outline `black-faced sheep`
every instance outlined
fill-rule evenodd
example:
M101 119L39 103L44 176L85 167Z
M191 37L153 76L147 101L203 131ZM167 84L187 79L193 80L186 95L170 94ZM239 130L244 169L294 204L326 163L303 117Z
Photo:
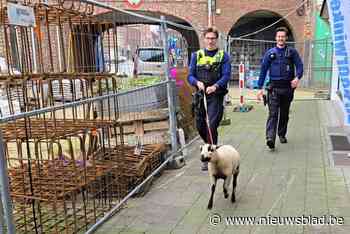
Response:
M206 144L201 147L201 162L208 162L208 171L210 176L211 184L211 194L210 199L208 205L208 209L211 209L213 205L213 198L217 181L217 179L224 179L223 190L225 199L229 197L228 188L233 176L232 190L232 194L231 201L235 203L235 191L237 183L237 179L239 172L240 156L236 149L233 146L227 145L218 146L214 145Z

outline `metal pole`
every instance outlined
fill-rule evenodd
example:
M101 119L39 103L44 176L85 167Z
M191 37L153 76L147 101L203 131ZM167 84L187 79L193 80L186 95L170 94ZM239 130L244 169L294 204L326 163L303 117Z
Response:
M57 46L58 58L59 72L62 72L62 67L63 67L62 63L61 52L61 47L60 34L59 25L56 26L57 42Z
M333 100L335 95L335 93L333 95L333 91L335 91L336 92L338 89L339 80L335 79L334 78L334 64L333 49L334 49L332 44L332 40L328 38L326 39L327 43L330 43L330 64L329 62L330 70L330 91L329 96L330 94L330 100ZM328 53L327 54L328 56ZM336 81L338 82L335 82Z
M34 28L31 28L31 35L32 45L33 61L33 72L36 73L37 73L37 59L36 48L36 44L35 37Z
M168 82L167 85L168 103L170 131L172 150L171 152L176 152L177 150L177 129L176 118L175 97L175 84L172 82ZM167 81L170 81L169 69L168 52L168 44L167 31L167 27L164 16L161 16L161 35L163 43L164 57L164 62L167 64L165 74Z
M313 68L313 54L314 42L310 40L307 40L309 50L308 51L308 73L309 87L307 88L313 88L312 86L314 85Z
M329 70L328 67L330 63L328 60L329 56L329 54L328 50L332 50L331 51L331 54L333 54L332 47L329 49L327 49L329 48L327 47L332 45L328 44L329 42L328 38L324 41L326 41L327 48L325 54L326 54L325 58L326 56L326 68L328 76L329 82L328 88L329 94L329 100L331 99L332 87L332 70L328 71ZM332 59L331 60L332 62Z
M225 50L228 54L231 60L231 56L230 41L230 37L228 34L225 41L225 36L223 40L224 40L224 48ZM230 100L229 93L227 93L224 98L225 102L225 104L231 103L230 102ZM228 83L227 85L227 89L230 90L230 86L231 76L233 74L230 74L230 78ZM231 61L230 62L231 64Z
M245 71L245 67L244 63L241 62L239 66L239 84L240 100L240 106L243 107L244 105L244 85Z
M5 229L4 226L5 228L4 224L4 220L3 207L1 197L2 197L0 192L0 234L4 234L5 233L4 231Z
M208 0L208 27L211 27L212 25L212 8L211 10L212 6L212 0Z
M5 220L8 232L6 233L11 234L15 234L15 226L13 220L12 205L9 188L9 184L8 177L7 168L4 149L2 132L0 129L0 178L1 196L3 207Z
M12 54L11 52L12 61L7 61L10 62L14 65L16 69L22 72L23 72L22 69L19 55L17 43L17 33L15 27L11 25L10 28L10 40L11 48Z
M307 57L306 52L307 52L306 47L306 39L303 43L303 55L304 67L305 71L306 71L304 75L304 81L301 81L302 88L303 87L308 87L308 81L307 81L309 78L307 73L308 73L305 68L306 68L306 64L305 62Z

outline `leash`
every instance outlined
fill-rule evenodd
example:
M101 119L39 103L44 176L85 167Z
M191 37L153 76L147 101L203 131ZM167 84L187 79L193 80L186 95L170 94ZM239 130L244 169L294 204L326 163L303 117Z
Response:
M204 99L204 106L206 117L206 122L209 135L210 144L213 144L213 139L211 130L210 125L209 119L208 115L207 104L206 94L204 90L203 89Z

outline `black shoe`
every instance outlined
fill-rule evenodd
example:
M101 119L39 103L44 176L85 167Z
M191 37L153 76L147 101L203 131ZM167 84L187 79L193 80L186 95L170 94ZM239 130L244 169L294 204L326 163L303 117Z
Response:
M275 145L274 141L270 138L268 138L266 142L267 146L271 149L274 149L275 147Z
M280 137L280 143L284 144L288 142L287 141L286 137Z

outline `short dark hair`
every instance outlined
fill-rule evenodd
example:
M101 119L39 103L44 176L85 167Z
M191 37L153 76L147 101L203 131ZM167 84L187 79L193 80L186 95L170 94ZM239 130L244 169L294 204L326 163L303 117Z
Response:
M285 27L278 27L277 29L276 27L275 34L277 34L277 32L285 32L287 37L289 34L289 30Z
M217 39L219 37L219 33L217 29L215 28L217 27L208 27L208 28L204 30L203 35L205 38L206 34L210 33L214 33L216 36Z

